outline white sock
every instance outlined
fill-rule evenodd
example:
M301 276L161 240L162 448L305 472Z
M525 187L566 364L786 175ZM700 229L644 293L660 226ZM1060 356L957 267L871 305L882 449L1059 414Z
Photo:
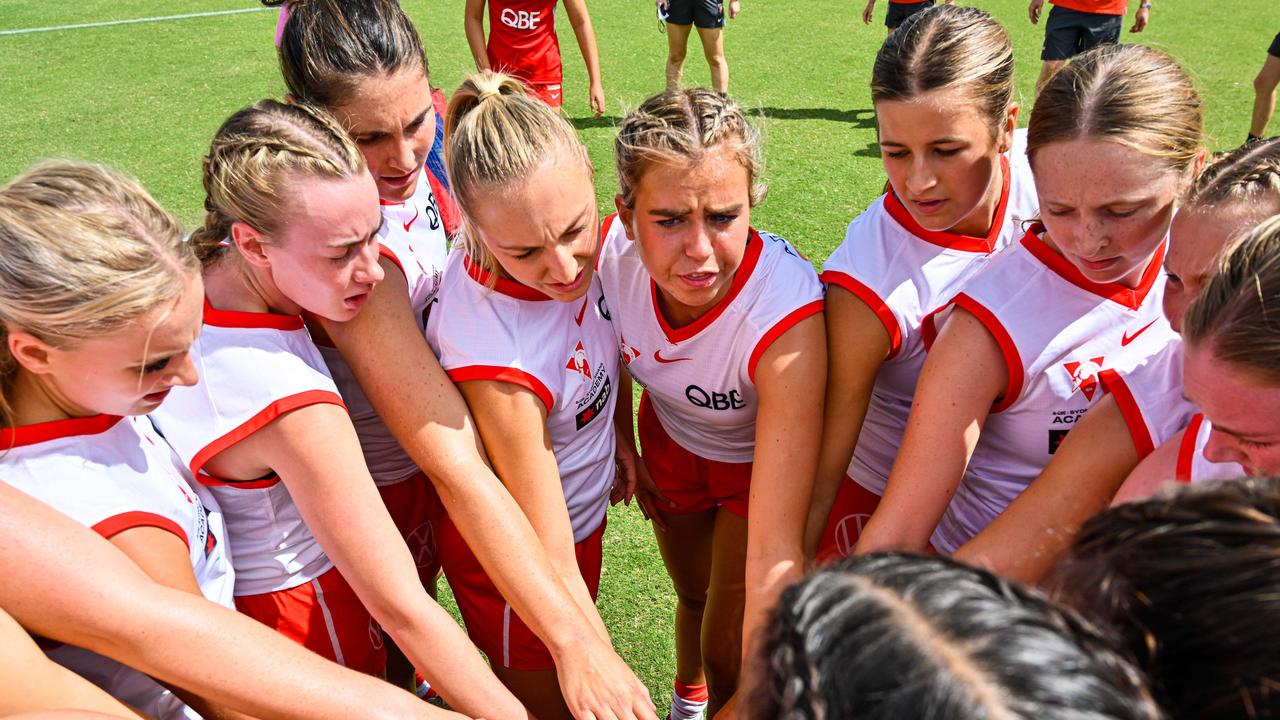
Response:
M704 720L708 704L708 693L706 683L695 685L686 685L677 679L669 716L671 720Z

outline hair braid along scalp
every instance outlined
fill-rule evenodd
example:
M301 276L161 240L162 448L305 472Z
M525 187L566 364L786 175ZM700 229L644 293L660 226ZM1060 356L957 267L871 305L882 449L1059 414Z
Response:
M156 307L178 301L199 265L190 246L183 242L181 225L133 179L100 165L60 160L33 166L0 189L0 418L7 427L13 417L7 402L18 367L8 350L8 332L15 329L26 332L55 347L67 347L77 342L111 333Z
M538 169L558 160L586 163L585 149L568 121L544 103L529 95L526 87L513 77L489 71L469 75L453 94L445 116L446 167L452 191L462 215L461 237L472 262L491 272L497 270L497 262L475 235L472 225L477 203L486 198L503 195L520 187Z
M1184 206L1189 208L1210 207L1230 201L1269 201L1274 205L1280 206L1280 138L1273 138L1268 141L1242 146L1218 158L1204 168L1194 181L1184 201Z
M684 165L697 163L711 150L725 145L747 171L751 206L762 203L767 189L759 180L763 173L763 161L759 133L751 126L739 105L727 97L703 88L663 92L650 98L624 119L614 145L620 192L624 206L634 207L636 191L643 176L652 164L669 164Z
M364 78L392 74L406 70L420 70L424 76L429 76L427 56L418 32L396 0L288 0L289 13L280 42L279 55L281 71L289 91L294 99L331 108L343 104L354 87ZM278 0L263 0L269 6L283 4Z
M942 4L913 15L888 37L877 54L872 70L871 89L873 102L909 100L925 93L963 88L987 122L994 136L1004 125L1007 109L1013 101L1014 83L1014 57L1009 35L987 12L974 8Z
M1048 144L1079 139L1105 140L1123 145L1163 163L1169 170L1180 173L1188 172L1200 156L1203 143L1203 102L1187 74L1170 56L1142 45L1103 45L1077 56L1046 83L1035 103L1028 128L1027 154L1033 163L1036 153Z
M1264 221L1224 252L1215 271L1200 294L1187 310L1183 323L1183 339L1189 345L1207 344L1218 359L1250 370L1273 384L1280 384L1280 214Z
M262 100L230 116L218 130L202 163L206 217L202 226L191 234L190 242L203 263L215 262L226 249L232 223L240 221L269 236L278 230L292 181L300 177L344 179L366 171L365 159L340 123L323 109L305 104L286 104L271 100Z

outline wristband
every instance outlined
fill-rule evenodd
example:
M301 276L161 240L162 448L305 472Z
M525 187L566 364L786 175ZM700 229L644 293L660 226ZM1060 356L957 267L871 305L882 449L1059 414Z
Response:
M1148 0L1143 0L1139 5L1139 9L1148 9L1148 10L1152 7L1152 3Z

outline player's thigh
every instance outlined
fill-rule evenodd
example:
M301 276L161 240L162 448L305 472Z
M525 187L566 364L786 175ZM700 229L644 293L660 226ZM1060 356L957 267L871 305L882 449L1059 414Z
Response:
M1261 89L1273 89L1280 84L1280 57L1269 52L1260 71L1255 81L1255 86ZM1275 43L1273 43L1273 49L1280 53L1280 40L1279 34Z
M724 58L723 39L723 30L719 28L706 28L698 27L698 32L705 56L709 59Z
M667 37L669 53L670 57L676 59L683 59L687 51L688 40L693 26L690 24L675 24L668 21L667 28Z
M655 533L661 556L678 594L683 597L695 600L705 598L711 579L717 508L685 513L665 513L666 528L655 527Z

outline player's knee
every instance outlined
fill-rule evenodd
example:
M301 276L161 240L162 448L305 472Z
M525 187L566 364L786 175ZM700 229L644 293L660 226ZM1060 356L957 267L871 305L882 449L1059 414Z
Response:
M1262 71L1257 74L1253 81L1253 86L1256 92L1266 94L1276 89L1278 80L1280 82L1280 76Z
M721 67L725 66L727 62L722 48L715 48L709 47L704 49L704 55L708 63L713 67Z
M684 62L688 51L684 48L669 48L668 57L668 64L680 64Z
M691 614L701 615L705 609L706 601L706 593L704 588L702 592L691 591L677 587L676 589L677 603L680 609Z

